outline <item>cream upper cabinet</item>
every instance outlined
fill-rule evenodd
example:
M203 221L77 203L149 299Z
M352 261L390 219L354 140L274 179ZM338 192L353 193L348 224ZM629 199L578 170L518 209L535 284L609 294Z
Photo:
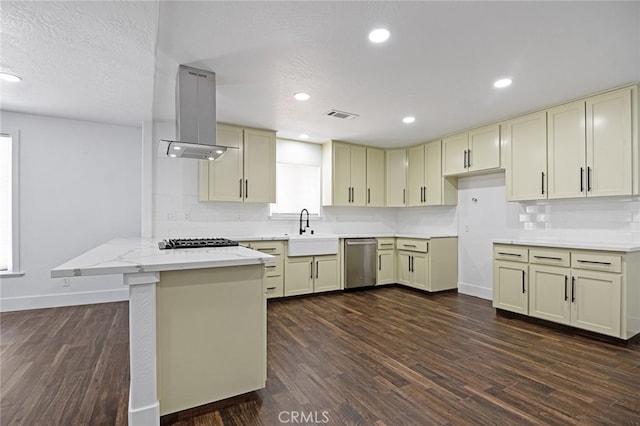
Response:
M407 171L407 149L391 149L386 151L386 168L385 172L386 178L386 206L391 207L402 207L406 205Z
M443 139L443 153L442 157L443 175L448 176L465 174L471 172L480 172L500 168L500 128L498 124L494 124L451 136Z
M545 178L547 174L547 137L546 114L544 111L519 117L508 121L502 125L504 132L505 143L504 147L506 195L508 201L534 200L547 198L546 190L547 182Z
M586 193L586 174L585 113L585 101L579 101L553 108L548 110L548 123L547 127L548 139L548 166L549 170L548 195L549 199L558 198L584 197Z
M409 174L409 206L436 205L451 204L455 205L457 202L457 180L450 178L444 178L442 175L442 142L438 140L414 147L409 149L408 176Z
M225 124L217 124L217 144L227 146L235 147L239 149L230 149L215 161L199 161L199 201L237 201L267 203L275 202L275 162L276 134L272 131L246 128Z
M275 132L255 129L244 129L244 200L248 202L275 203L276 199L276 173L275 169L276 157L276 137Z
M424 144L408 149L408 206L418 206L423 205L424 173L425 167Z
M367 162L366 147L331 141L323 145L323 205L344 206L366 206Z
M634 142L632 121L634 88L625 88L556 107L548 110L548 136L549 198L569 198L599 196L630 195L634 194L634 164Z
M381 149L366 147L366 181L367 185L366 204L368 206L380 207L385 206L385 151Z
M633 155L638 156L637 141L635 151L632 147L632 114L639 114L632 105L632 88L623 89L588 98L586 102L587 192L588 196L632 195L633 191Z

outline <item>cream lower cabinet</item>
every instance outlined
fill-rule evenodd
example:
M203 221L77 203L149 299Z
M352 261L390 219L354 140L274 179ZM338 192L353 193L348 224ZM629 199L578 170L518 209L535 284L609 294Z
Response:
M448 238L433 238L428 240L420 239L396 238L397 255L396 260L396 273L397 283L432 292L457 288L457 238L452 237Z
M327 255L325 256L317 256L287 257L285 265L284 296L290 296L336 290L340 290L338 255Z
M391 284L396 282L395 277L395 238L377 238L377 251L378 259L376 281L376 285Z
M640 332L640 273L640 253L627 253L580 250L502 245L494 245L494 307L623 339L629 339ZM517 260L503 260L505 256L512 257L519 255Z
M275 258L274 262L265 266L265 293L267 298L284 297L284 242L275 240L273 241L254 241L243 243L255 250L274 256Z

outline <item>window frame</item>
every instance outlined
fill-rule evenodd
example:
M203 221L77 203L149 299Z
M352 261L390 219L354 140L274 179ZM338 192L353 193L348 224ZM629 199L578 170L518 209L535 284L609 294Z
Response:
M4 271L0 271L0 277L3 278L19 277L25 275L20 267L19 246L20 241L19 224L20 219L19 190L19 160L21 132L19 130L15 132L0 131L0 136L7 136L11 138L11 218L11 261L8 270Z
M319 178L319 200L318 213L313 213L309 214L309 221L317 221L321 220L323 216L322 193L322 181L323 177L322 172L323 172L322 165L322 151L320 154L320 162L319 166L313 166L315 167L319 167L320 180ZM300 213L290 212L292 213L282 213L272 212L272 205L277 203L269 203L269 214L268 219L271 220L286 220L284 221L298 220L300 216ZM318 145L311 142L284 138L278 138L277 140L313 145ZM300 165L300 164L282 161L283 164L289 164ZM276 169L279 162L276 159ZM276 184L276 194L277 192L277 182ZM321 145L320 148L322 150Z

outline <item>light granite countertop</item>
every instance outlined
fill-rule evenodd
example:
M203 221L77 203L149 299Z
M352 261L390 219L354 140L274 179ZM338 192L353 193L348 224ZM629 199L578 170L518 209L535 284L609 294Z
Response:
M159 250L158 245L159 238L118 238L107 242L78 256L51 270L51 278L97 275L149 272L249 265L268 263L273 260L273 256L240 246L229 247L168 250Z
M545 239L494 239L493 242L500 244L524 245L529 246L549 247L575 249L601 250L606 251L631 252L640 251L640 243L626 242L615 242L577 241Z

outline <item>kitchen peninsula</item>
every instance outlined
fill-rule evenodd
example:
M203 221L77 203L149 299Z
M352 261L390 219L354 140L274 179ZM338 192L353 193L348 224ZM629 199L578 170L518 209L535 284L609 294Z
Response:
M51 278L117 274L123 274L123 284L129 287L130 389L129 398L129 425L159 425L160 416L263 388L266 380L266 306L264 282L265 266L273 260L272 256L240 246L173 250L159 250L157 239L122 238L109 241L51 270Z

